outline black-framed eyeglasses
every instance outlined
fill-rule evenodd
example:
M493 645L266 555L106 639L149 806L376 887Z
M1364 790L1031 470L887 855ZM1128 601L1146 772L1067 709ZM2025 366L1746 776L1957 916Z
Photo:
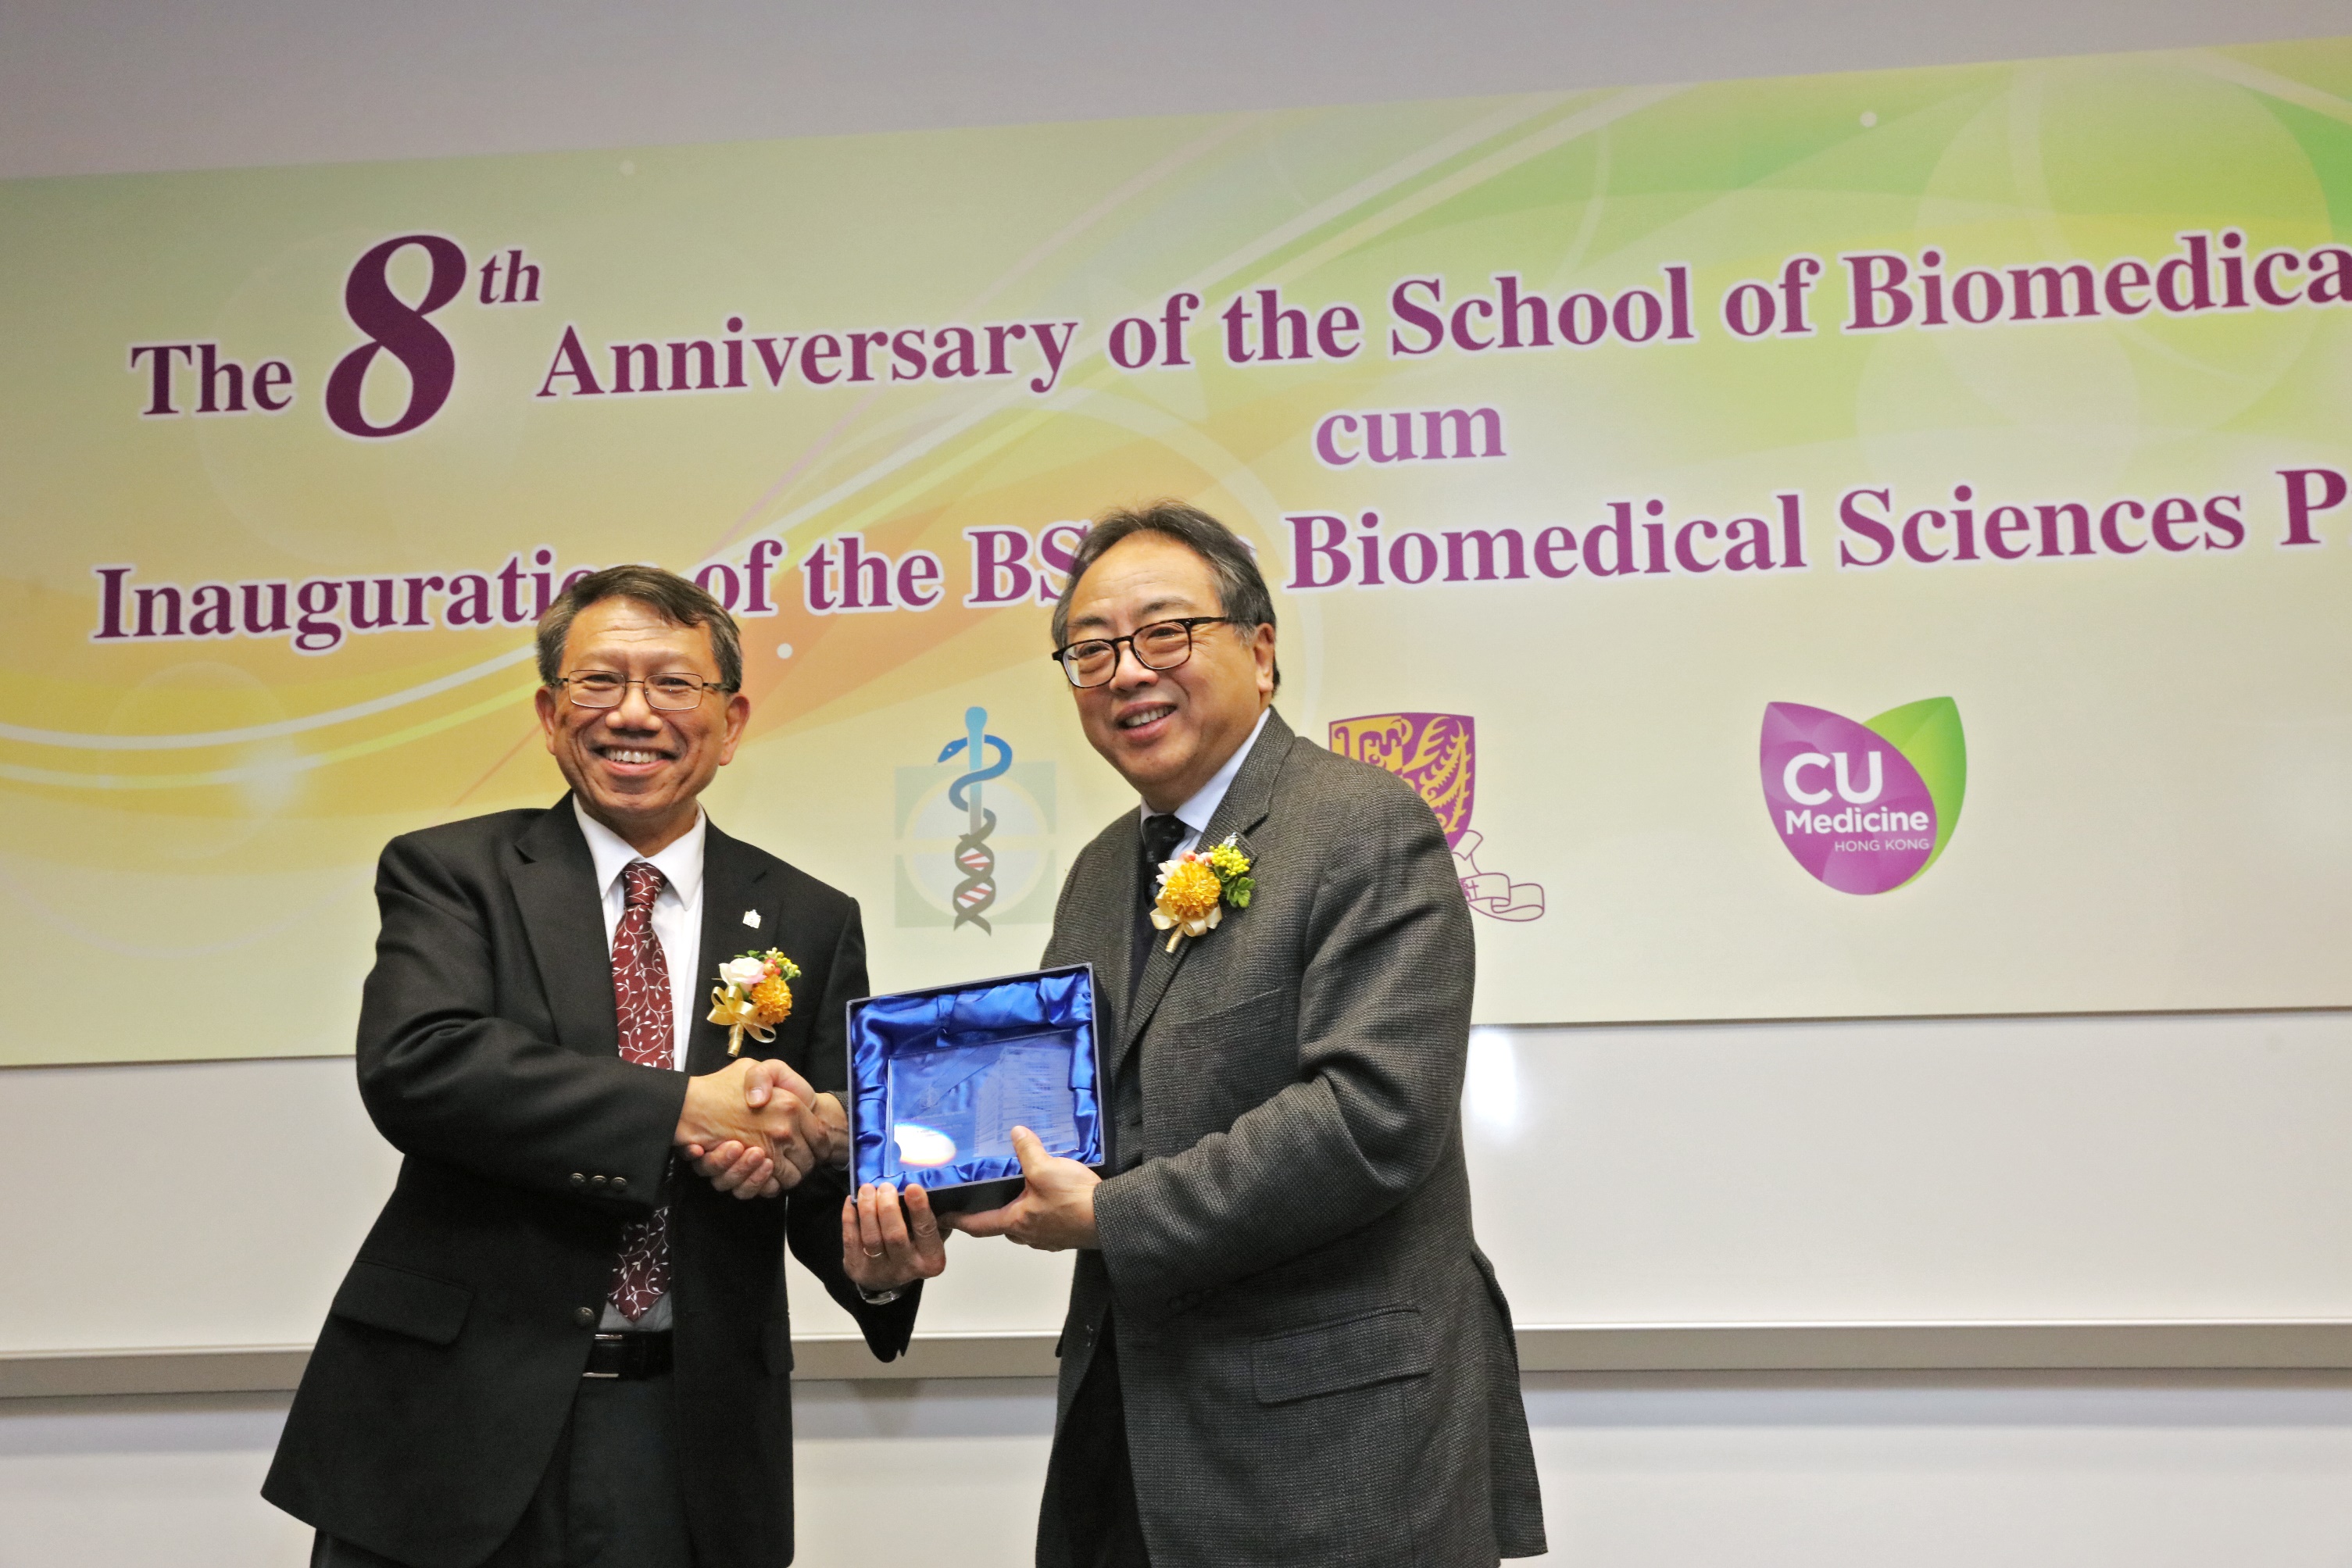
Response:
M590 709L609 709L621 705L630 685L643 686L648 706L660 711L683 711L694 708L708 692L730 694L735 686L681 674L662 674L634 680L608 671L588 671L568 677L561 677L550 684L565 689L571 703Z
M1084 689L1106 685L1114 678L1122 644L1128 647L1139 665L1157 672L1181 667L1189 658L1194 643L1194 629L1203 625L1232 622L1233 617L1198 616L1149 623L1125 637L1078 640L1057 649L1052 655L1074 687Z

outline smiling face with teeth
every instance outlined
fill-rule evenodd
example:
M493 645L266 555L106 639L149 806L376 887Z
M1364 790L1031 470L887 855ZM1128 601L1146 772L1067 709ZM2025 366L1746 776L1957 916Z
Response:
M578 706L562 690L541 686L535 700L548 750L585 810L643 854L655 853L693 827L698 796L735 752L751 708L743 694L709 691L690 709L666 712L647 706L642 685L631 685L615 708L593 709ZM592 670L614 672L635 682L663 674L685 674L713 684L721 678L708 628L677 626L643 601L616 596L592 602L574 616L565 640L562 669L567 676Z
M1209 781L1246 739L1274 692L1275 628L1216 624L1195 627L1191 657L1173 670L1146 670L1122 647L1116 674L1108 685L1072 691L1087 739L1158 813L1175 810ZM1068 638L1122 637L1151 622L1223 613L1210 562L1188 545L1162 532L1131 533L1104 552L1069 589Z

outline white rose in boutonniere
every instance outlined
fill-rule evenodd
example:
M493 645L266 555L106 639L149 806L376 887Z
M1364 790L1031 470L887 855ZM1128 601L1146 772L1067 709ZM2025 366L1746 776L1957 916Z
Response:
M746 1032L763 1044L774 1040L773 1027L789 1018L793 1001L789 983L800 977L799 967L779 950L770 949L762 953L748 953L723 962L719 970L719 984L711 990L712 1009L707 1020L730 1026L729 1056L738 1055Z
M1208 852L1187 852L1160 866L1160 889L1150 918L1157 929L1171 932L1166 948L1171 953L1184 936L1199 937L1221 924L1223 907L1246 908L1255 888L1251 860L1232 834Z

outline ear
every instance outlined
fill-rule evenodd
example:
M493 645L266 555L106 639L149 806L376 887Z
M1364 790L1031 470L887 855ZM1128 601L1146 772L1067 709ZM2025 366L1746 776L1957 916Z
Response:
M544 743L550 754L554 755L557 749L558 694L548 685L542 685L535 691L534 701L535 710L542 729Z
M1254 661L1256 688L1262 699L1270 699L1275 693L1276 643L1276 627L1271 624L1261 624L1255 628L1249 648Z
M721 767L730 763L745 730L751 710L750 698L740 690L730 695L725 712L725 736L719 759Z

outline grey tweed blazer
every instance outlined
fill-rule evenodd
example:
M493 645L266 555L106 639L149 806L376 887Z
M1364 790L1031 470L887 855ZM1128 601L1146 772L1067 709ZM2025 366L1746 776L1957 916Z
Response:
M1272 714L1201 842L1237 836L1255 862L1254 901L1201 938L1151 946L1131 1010L1126 1009L1134 914L1154 893L1143 871L1138 814L1127 811L1082 851L1063 886L1045 963L1092 962L1111 1023L1103 1032L1112 1108L1112 1173L1096 1196L1101 1249L1080 1254L1062 1339L1056 1445L1075 1439L1066 1415L1107 1322L1113 1325L1139 1514L1153 1562L1179 1568L1225 1564L1478 1566L1546 1549L1507 1301L1474 1238L1459 1113L1475 959L1471 921L1437 821L1410 785L1300 738Z

